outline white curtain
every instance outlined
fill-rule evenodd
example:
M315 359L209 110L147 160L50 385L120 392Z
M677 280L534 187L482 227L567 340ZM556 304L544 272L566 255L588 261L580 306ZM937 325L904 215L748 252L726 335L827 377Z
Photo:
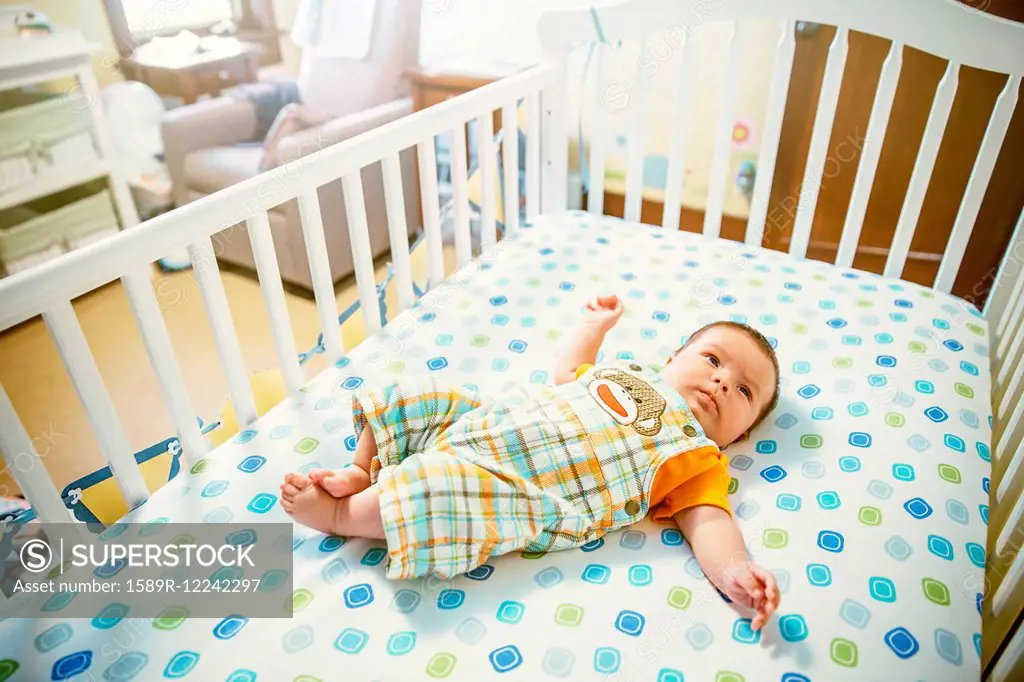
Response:
M302 0L296 15L291 35L292 42L304 49L313 51L318 57L362 60L369 56L374 36L374 27L377 5L376 0Z

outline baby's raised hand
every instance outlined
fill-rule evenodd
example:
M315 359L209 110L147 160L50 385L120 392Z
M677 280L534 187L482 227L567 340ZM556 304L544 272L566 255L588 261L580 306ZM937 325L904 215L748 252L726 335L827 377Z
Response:
M753 563L745 563L727 568L723 571L722 581L723 591L734 601L756 611L750 626L753 631L758 631L778 608L780 601L780 594L774 577L772 573Z
M587 324L595 326L606 332L614 326L625 310L621 300L615 295L595 297L585 304L586 314L585 320Z

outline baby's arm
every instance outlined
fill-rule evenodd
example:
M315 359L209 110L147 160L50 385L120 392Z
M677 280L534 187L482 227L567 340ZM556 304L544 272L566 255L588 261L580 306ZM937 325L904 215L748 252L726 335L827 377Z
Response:
M620 300L615 295L606 297L598 297L588 302L586 306L587 312L583 322L575 332L569 347L555 365L555 384L562 384L576 380L576 369L584 364L594 364L600 347L607 332L616 324L624 309Z
M735 602L757 611L750 625L753 631L759 630L779 606L780 596L774 577L771 573L750 561L739 529L726 511L713 505L700 505L677 512L674 517L692 549L704 573L715 586Z

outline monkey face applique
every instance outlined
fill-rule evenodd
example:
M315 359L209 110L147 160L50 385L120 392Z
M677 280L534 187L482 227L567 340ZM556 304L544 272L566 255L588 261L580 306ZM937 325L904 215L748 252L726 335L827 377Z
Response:
M645 436L654 436L660 432L662 425L661 417L667 406L665 399L647 383L625 372L615 369L602 369L595 372L594 377L588 384L589 395L620 424L631 427L638 433Z

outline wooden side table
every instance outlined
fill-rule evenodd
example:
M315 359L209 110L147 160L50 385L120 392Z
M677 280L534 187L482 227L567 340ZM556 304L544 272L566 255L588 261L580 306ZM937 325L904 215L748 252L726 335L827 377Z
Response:
M193 103L202 95L218 96L223 89L237 85L256 81L260 54L262 49L259 45L231 39L220 39L203 52L184 51L179 53L152 49L152 44L143 45L121 63L127 77L143 82L162 95L179 97L187 104Z
M502 76L475 75L446 70L432 70L419 67L405 72L405 76L410 82L415 111L421 110L493 82Z

